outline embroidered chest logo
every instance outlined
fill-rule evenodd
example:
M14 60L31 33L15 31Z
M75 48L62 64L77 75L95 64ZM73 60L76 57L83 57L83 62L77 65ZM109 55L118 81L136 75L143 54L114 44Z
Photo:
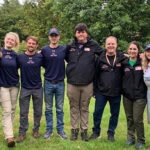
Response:
M107 68L109 67L105 64L103 64L101 68L104 68L102 69Z
M88 52L92 49L89 48L84 48L84 51Z
M52 57L56 57L57 55L55 52L55 50L52 50L52 52L50 56Z
M125 68L124 71L127 72L131 70L129 68Z
M72 47L69 51L75 51L75 48Z
M136 69L134 70L138 71L142 70L142 67L140 66L138 66L134 68Z
M26 63L30 64L34 64L35 63L32 58L33 57L29 57L28 62Z
M117 67L121 67L121 63L117 63L116 66Z
M10 52L7 52L5 56L6 59L12 59L12 55L11 57Z

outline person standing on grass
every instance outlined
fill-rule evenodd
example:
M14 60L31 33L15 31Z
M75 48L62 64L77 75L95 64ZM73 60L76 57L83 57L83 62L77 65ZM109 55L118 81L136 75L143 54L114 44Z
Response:
M64 62L66 55L66 48L62 46L59 45L60 34L58 30L55 28L51 28L48 34L48 39L49 37L50 44L46 46L41 49L41 54L43 55L45 72L44 77L45 78L44 83L44 87L45 103L46 107L45 111L46 123L46 131L44 135L44 139L46 139L50 138L53 134L53 99L55 95L56 118L57 116L57 133L60 138L65 139L67 138L67 136L64 131L64 113L63 111L64 99L65 83L64 85L65 71L65 60Z
M145 141L144 131L143 116L144 110L147 102L146 99L146 87L143 78L143 72L141 63L141 59L139 57L140 47L138 43L139 42L134 41L130 43L128 49L129 59L128 59L123 62L123 77L122 84L123 100L123 104L126 116L127 122L127 140L126 144L129 145L134 145L136 140L135 135L136 132L137 138L136 149L140 149L144 147Z
M1 48L2 58L1 57L0 72L0 84L1 90L0 94L1 94L0 102L2 109L2 124L5 137L5 138L7 141L8 147L14 147L15 145L14 135L13 130L13 125L15 114L15 112L17 100L19 89L19 79L17 61L17 53L11 48L17 48L19 45L19 38L18 34L13 32L10 32L5 35L4 44L4 48Z
M79 129L79 125L80 123L81 131L81 137L83 141L88 141L88 139L87 132L88 128L89 106L90 100L93 95L93 81L95 70L95 54L99 55L102 51L97 42L93 40L88 37L88 30L86 24L82 23L80 23L76 25L75 30L75 38L72 42L67 45L66 59L68 63L67 66L66 70L67 80L67 95L69 99L70 105L70 109L71 125L72 127L70 140L77 140L78 136Z
M109 124L108 131L107 130L108 137L107 137L109 141L113 141L115 140L114 136L116 127L117 127L119 114L120 109L121 93L122 73L122 62L125 58L125 57L122 52L117 51L117 41L116 37L110 36L106 39L105 47L106 49L107 50L102 53L98 59L96 66L96 73L94 88L96 101L95 104L95 108L93 116L93 120L94 124L93 128L93 132L89 139L91 140L95 139L99 137L101 132L101 121L104 109L108 100L110 107L111 116L109 120Z
M150 44L148 44L145 48L144 54L142 60L142 68L144 72L144 81L147 87L147 116L148 124L150 124Z
M29 126L28 119L29 107L31 96L32 96L33 103L34 117L33 137L38 139L39 135L39 132L40 122L42 114L43 93L43 91L41 77L41 67L43 64L43 58L41 54L35 52L38 46L38 40L37 38L33 36L29 36L26 40L26 45L27 49L25 53L18 55L17 60L17 62L20 68L21 76L21 87L19 103L20 107L20 119L19 136L17 140L18 143L23 142L26 137L26 130L27 132Z

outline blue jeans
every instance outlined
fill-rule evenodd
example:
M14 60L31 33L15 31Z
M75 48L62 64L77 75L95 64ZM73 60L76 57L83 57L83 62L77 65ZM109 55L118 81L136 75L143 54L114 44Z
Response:
M46 106L45 114L46 120L46 129L47 131L51 131L52 133L53 127L53 98L55 94L55 105L56 109L57 123L57 132L62 132L64 127L63 117L64 117L63 107L64 101L64 89L65 91L64 81L56 83L52 83L49 81L45 80L44 85L45 102Z
M121 96L116 97L112 97L104 96L99 93L96 93L95 95L96 99L95 106L95 110L93 115L93 119L94 123L93 132L95 132L99 134L101 131L101 130L100 126L103 113L104 109L106 105L107 101L109 101L111 116L109 120L109 125L107 133L110 134L114 134L118 123L118 119L119 115L120 107Z

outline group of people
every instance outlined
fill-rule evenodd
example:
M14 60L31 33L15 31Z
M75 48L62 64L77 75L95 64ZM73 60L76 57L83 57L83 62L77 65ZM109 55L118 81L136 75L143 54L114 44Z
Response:
M91 39L88 35L88 29L85 23L80 23L75 26L75 39L64 47L64 46L59 45L60 33L56 28L51 28L48 33L49 45L43 47L40 51L36 52L38 45L38 39L32 35L26 38L26 50L23 54L18 54L11 49L19 46L19 39L18 34L11 32L7 33L4 40L4 46L0 51L0 97L1 95L0 101L2 109L2 122L4 134L8 144L8 147L15 147L15 141L13 131L13 124L19 89L21 86L19 99L20 113L20 120L19 135L16 142L22 142L26 137L26 132L29 126L28 119L29 107L31 96L33 101L34 118L33 135L34 138L39 138L39 133L40 121L42 116L43 94L44 93L45 107L46 127L46 131L43 137L46 139L50 138L53 134L53 99L55 96L55 101L57 124L57 135L66 140L67 136L64 130L64 113L63 109L65 86L64 82L65 74L65 62L67 63L66 67L67 85L67 95L69 100L70 108L71 132L70 140L74 141L77 140L80 127L81 135L81 140L86 141L96 139L101 135L101 121L104 109L108 100L110 107L110 112L111 114L107 133L109 141L115 141L115 130L117 126L120 108L121 96L123 94L123 101L127 122L127 145L132 145L136 143L136 148L139 149L144 147L145 142L143 118L143 115L146 104L148 104L148 123L150 123L150 45L146 46L144 53L140 57L140 47L138 42L134 41L129 44L128 50L128 54L124 54L123 52L117 51L117 38L113 36L106 37L105 49L101 48L97 42ZM91 136L89 138L87 133L88 127L89 108L90 100L93 95L96 99L95 104L95 109L93 115L93 131ZM41 67L45 68L44 79L44 92L42 87L41 72ZM19 87L19 77L18 70L20 67L21 85ZM135 133L137 137L137 143L136 140Z

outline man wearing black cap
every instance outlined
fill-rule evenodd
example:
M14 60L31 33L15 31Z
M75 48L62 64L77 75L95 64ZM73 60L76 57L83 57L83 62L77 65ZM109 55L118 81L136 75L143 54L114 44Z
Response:
M60 37L59 31L55 28L51 28L48 34L50 36L48 36L50 43L50 44L46 46L41 49L41 54L43 55L45 72L44 77L45 78L44 83L45 104L46 106L45 114L46 120L46 133L44 134L44 138L47 139L51 137L53 133L53 98L55 94L56 117L57 115L57 132L59 136L63 139L66 139L67 137L64 131L64 123L63 119L64 115L63 109L64 99L64 87L65 67L65 62L64 62L66 50L65 47L59 45L59 41Z

